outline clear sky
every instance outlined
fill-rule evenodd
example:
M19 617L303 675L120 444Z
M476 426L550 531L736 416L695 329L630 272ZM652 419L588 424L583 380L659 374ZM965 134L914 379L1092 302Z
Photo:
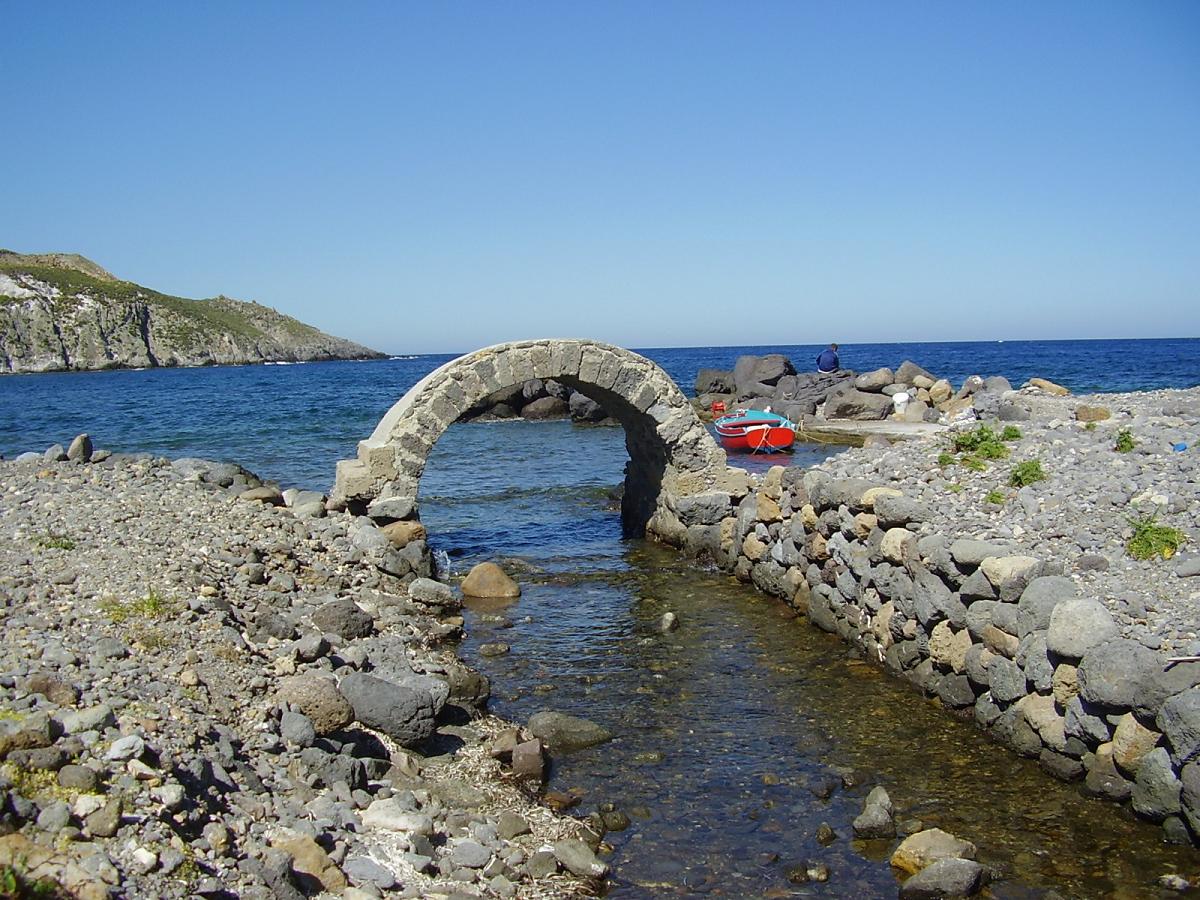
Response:
M0 246L24 252L76 251L123 277L172 294L255 299L333 333L394 353L465 351L507 339L578 335L633 346L1200 335L1200 2L682 2L156 3L8 2L3 8Z

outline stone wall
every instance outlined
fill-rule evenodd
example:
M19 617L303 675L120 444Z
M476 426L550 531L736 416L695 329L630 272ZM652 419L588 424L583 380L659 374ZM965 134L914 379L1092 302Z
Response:
M655 515L653 535L694 555L711 557L721 568L790 604L819 628L842 636L867 658L908 681L956 715L972 719L992 738L1062 780L1083 780L1087 793L1130 804L1137 815L1163 826L1170 840L1195 842L1200 827L1200 663L1169 664L1162 655L1120 635L1108 608L1081 594L1060 563L947 531L926 505L881 482L860 478L836 478L821 470L775 467L760 482L747 477L743 492L712 491L687 497Z

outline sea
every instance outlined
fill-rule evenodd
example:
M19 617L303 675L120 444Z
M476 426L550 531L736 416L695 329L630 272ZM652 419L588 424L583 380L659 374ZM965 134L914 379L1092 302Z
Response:
M80 432L89 432L96 446L123 452L147 452L168 457L195 456L234 461L280 484L322 490L331 487L335 460L354 456L357 441L368 436L384 413L418 379L457 354L400 356L377 361L60 373L0 377L0 453L6 457L69 440ZM1044 377L1080 393L1193 387L1200 384L1200 339L841 344L842 368L866 371L911 360L957 386L971 374L1005 376L1015 387L1032 377ZM801 371L812 371L823 344L640 349L641 353L659 364L691 396L700 368L731 369L740 355L782 353Z
M896 896L897 875L886 862L895 842L853 840L852 823L871 787L885 785L906 828L936 826L977 844L980 859L1002 876L989 890L992 898L1160 896L1159 875L1195 872L1195 851L1163 845L1160 831L1047 778L1035 765L990 745L974 727L932 708L835 639L796 620L785 607L724 575L649 542L622 538L614 491L622 482L626 453L621 429L551 422L456 423L437 441L421 480L421 515L442 575L454 578L482 560L497 559L517 573L523 595L508 608L469 608L461 656L493 680L492 710L516 722L546 708L588 717L617 735L606 745L553 758L548 786L580 796L579 816L603 810L621 827L606 834L611 897ZM377 361L0 376L0 453L7 458L89 433L96 447L175 458L193 456L236 462L281 485L328 491L337 459L349 458L395 400L451 355L412 355ZM1200 339L841 344L842 367L864 371L911 360L958 385L969 375L1004 375L1015 387L1037 375L1084 394L1200 386ZM643 349L691 395L699 368L730 368L742 354L783 353L805 372L824 345ZM808 466L838 449L820 445L798 449L784 464ZM666 635L657 627L664 611L676 612L682 627ZM509 644L505 655L481 655L482 644ZM821 825L830 826L834 840L817 839Z

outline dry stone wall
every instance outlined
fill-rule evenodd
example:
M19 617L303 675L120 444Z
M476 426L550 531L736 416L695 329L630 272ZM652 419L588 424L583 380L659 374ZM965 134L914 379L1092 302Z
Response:
M821 470L775 467L757 484L748 479L742 492L708 491L678 500L658 514L654 534L696 556L707 556L740 579L786 601L819 628L841 636L882 667L903 678L959 716L971 718L994 739L1062 780L1083 780L1087 793L1130 804L1137 815L1163 826L1171 840L1196 842L1200 821L1200 663L1167 664L1163 655L1120 635L1109 609L1081 593L1058 561L1031 555L1004 543L976 540L939 526L931 508L888 484L864 478L837 478Z

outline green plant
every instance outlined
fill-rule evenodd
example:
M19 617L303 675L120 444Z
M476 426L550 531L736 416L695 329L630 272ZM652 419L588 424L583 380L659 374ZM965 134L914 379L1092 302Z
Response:
M999 459L1007 457L1010 452L992 428L986 425L980 425L973 431L961 433L953 436L952 441L953 447L956 452L973 455L977 460L988 459ZM964 458L963 463L970 468L980 468L969 464Z
M120 624L134 618L149 619L161 619L173 615L178 609L178 604L174 601L164 597L152 588L144 597L131 601L122 601L112 597L103 598L99 604L100 611L106 615L114 624Z
M1122 429L1117 433L1114 448L1116 452L1125 453L1131 452L1135 448L1136 443L1129 429Z
M71 896L59 884L48 878L40 878L31 882L16 864L0 864L0 900L27 900L27 898L45 898L45 900L58 900L58 898L67 898Z
M1023 487L1036 482L1044 480L1047 476L1042 467L1040 460L1034 459L1017 464L1013 469L1009 478L1009 484L1016 487Z
M1093 432L1097 429L1097 424L1093 421L1085 423L1084 427L1086 431Z
M1006 498L1003 492L999 490L990 490L985 496L985 502L992 504L1001 505L1005 503Z
M1128 520L1134 531L1126 544L1127 552L1136 559L1144 560L1156 557L1167 559L1172 557L1185 540L1185 536L1180 530L1157 523L1157 513Z
M960 493L963 491L964 487L961 483L951 483L947 485L947 490L953 493Z
M938 455L937 464L944 467L953 464L955 461L955 456L952 454L947 452L943 452Z
M40 547L47 549L58 549L70 551L75 549L75 542L68 536L54 532L48 532L35 538L35 543Z
M1019 428L1013 425L1008 425L1003 428L1000 437L1001 441L1009 442L1021 439L1023 435Z
M969 455L964 455L960 460L961 465L973 471L984 471L987 467L985 462L977 456Z

